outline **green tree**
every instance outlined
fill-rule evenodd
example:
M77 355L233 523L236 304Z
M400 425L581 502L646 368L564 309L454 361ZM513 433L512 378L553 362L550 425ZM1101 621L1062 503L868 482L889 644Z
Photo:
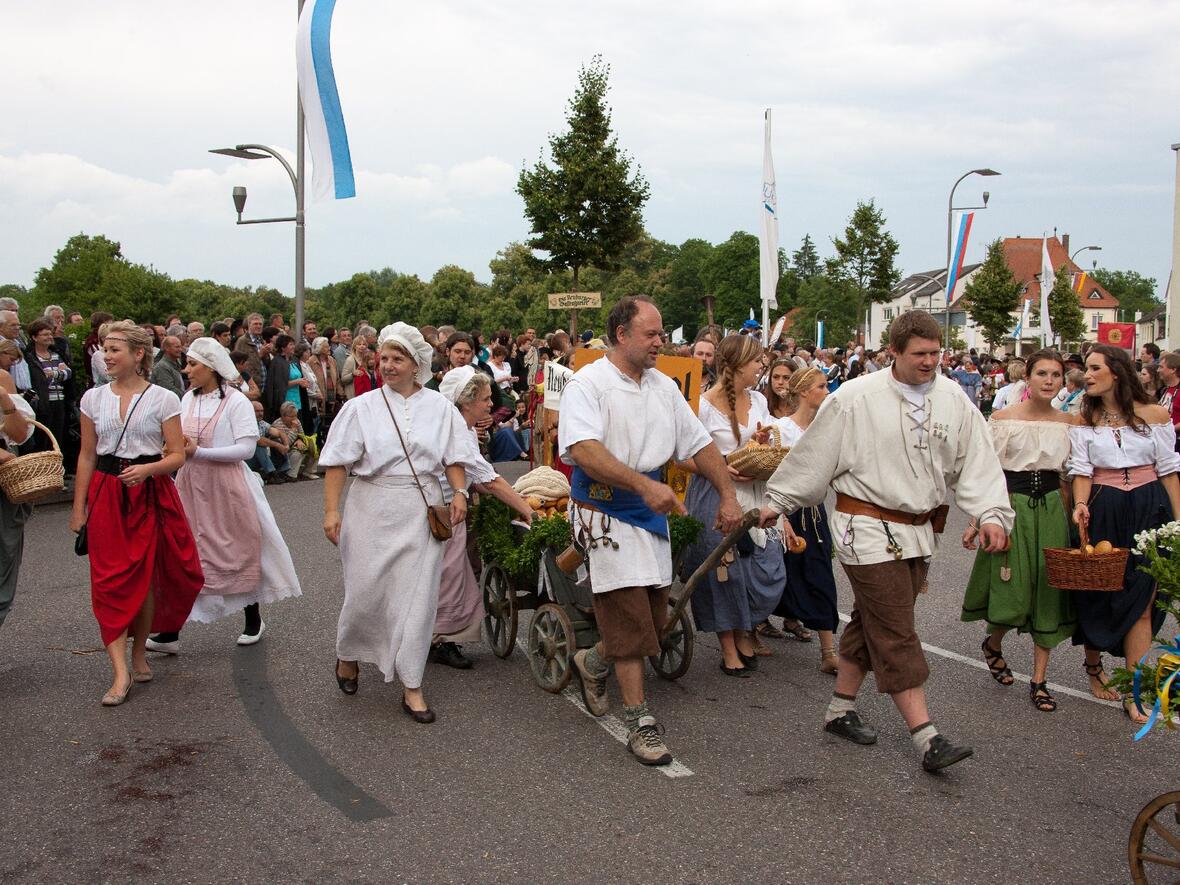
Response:
M800 279L800 281L805 281L822 273L823 267L816 249L810 235L806 233L799 249L792 253L791 268Z
M1012 313L1020 307L1022 286L1009 268L1005 258L1002 240L997 239L988 245L985 261L964 289L968 312L975 323L981 328L984 338L993 349L1007 338L1013 327Z
M825 346L841 346L853 336L857 327L857 295L848 281L821 274L802 282L799 288L796 307L801 309L794 322L792 335L800 342L812 338L817 320L822 310L825 327Z
M1049 311L1052 330L1062 343L1080 341L1085 331L1085 318L1077 295L1073 289L1067 264L1063 264L1056 272L1055 279L1049 294Z
M101 289L104 277L111 268L126 263L119 243L102 236L90 236L81 233L71 237L55 255L51 265L37 272L30 306L39 314L46 304L57 303L68 309L77 309L85 314L98 310L110 310L106 303L102 303ZM22 312L26 308L22 302Z
M1156 295L1157 281L1153 278L1144 277L1135 271L1110 270L1103 268L1094 270L1091 276L1102 286L1119 300L1119 317L1128 323L1134 319L1136 312L1148 313L1163 305Z
M532 169L522 169L516 188L524 203L533 236L528 245L549 255L542 263L551 270L571 269L573 290L578 291L581 272L586 267L614 268L628 246L643 236L642 209L649 196L649 186L638 167L632 175L630 157L618 147L617 138L611 131L611 114L605 100L608 89L609 66L604 66L600 56L595 56L590 65L580 68L578 86L567 108L568 132L548 138L552 166L541 157Z
M900 273L894 264L899 244L885 229L886 218L872 200L858 202L845 230L844 237L832 240L837 255L828 261L828 271L832 276L850 283L855 297L856 311L856 329L863 326L865 309L868 303L885 303L893 300L892 290L900 278Z
M445 265L437 271L432 278L419 315L419 322L437 325L451 324L460 329L471 330L480 328L479 306L488 288L477 281L470 271L455 265Z
M760 309L759 239L748 232L736 231L728 240L714 247L703 270L703 276L708 292L716 296L714 311L716 323L726 327L736 328L749 317L749 312L752 307L757 315Z

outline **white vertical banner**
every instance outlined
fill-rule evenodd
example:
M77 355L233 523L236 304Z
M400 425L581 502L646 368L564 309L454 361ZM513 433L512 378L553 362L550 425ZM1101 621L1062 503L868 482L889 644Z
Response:
M1050 321L1049 304L1049 297L1055 283L1055 273L1049 255L1047 245L1047 237L1043 237L1042 252L1042 264L1040 286L1041 303L1040 308L1040 331L1042 348L1053 345L1054 339Z
M777 308L776 292L779 279L778 246L779 240L776 185L771 146L771 110L767 108L764 117L764 144L763 175L761 199L760 252L760 292L763 316L762 324L764 329L768 323L770 309Z

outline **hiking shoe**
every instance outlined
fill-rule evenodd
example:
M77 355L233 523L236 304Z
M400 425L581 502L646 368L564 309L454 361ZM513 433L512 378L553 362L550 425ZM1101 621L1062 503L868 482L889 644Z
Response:
M452 642L442 642L432 645L428 657L429 661L462 670L471 669L474 665L473 661L463 655L459 646Z
M871 745L877 742L877 731L862 721L857 712L852 710L825 724L824 731L861 745Z
M606 680L608 673L604 673L600 676L592 675L586 668L586 658L590 649L582 649L577 652L573 658L574 672L578 679L584 704L589 712L597 718L603 715L609 710L609 703Z
M642 764L652 766L660 766L670 764L673 760L672 755L661 738L664 733L663 727L657 724L653 717L645 717L640 720L640 725L629 733L628 744L628 749Z
M928 772L934 772L950 766L973 755L973 749L968 746L955 745L940 733L932 739L928 748L922 759L922 768Z

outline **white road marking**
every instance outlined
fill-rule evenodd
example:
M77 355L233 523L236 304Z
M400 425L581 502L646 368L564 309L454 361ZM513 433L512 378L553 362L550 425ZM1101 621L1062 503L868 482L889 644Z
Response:
M572 679L571 684L564 689L562 694L567 700L621 744L626 746L628 742L628 733L625 725L616 717L610 714L599 717L593 716L586 707L581 697L580 689L575 686ZM663 766L649 766L669 778L680 778L693 776L694 772L685 765L674 758L670 764ZM528 654L526 645L518 637L516 645L527 658ZM570 666L574 666L571 659Z

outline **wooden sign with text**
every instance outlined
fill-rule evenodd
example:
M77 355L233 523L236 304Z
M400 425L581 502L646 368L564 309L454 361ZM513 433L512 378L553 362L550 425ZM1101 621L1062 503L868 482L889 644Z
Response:
M549 293L548 298L548 307L552 310L564 309L573 310L595 308L601 307L602 300L600 292L571 292L569 293Z

